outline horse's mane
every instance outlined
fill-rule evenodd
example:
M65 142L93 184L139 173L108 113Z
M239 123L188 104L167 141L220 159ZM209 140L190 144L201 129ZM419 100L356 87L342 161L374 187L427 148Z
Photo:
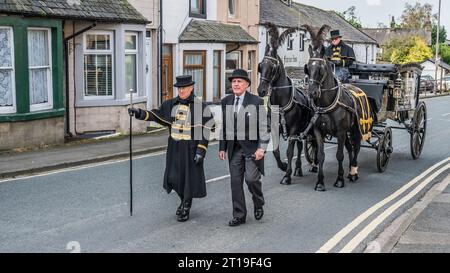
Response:
M268 33L270 37L269 43L270 47L274 49L278 49L282 44L284 44L287 38L290 34L294 33L300 29L301 28L293 27L289 28L280 34L278 28L275 24L271 23L266 23L266 28Z
M324 42L325 42L327 33L331 30L331 27L327 25L323 25L317 32L316 30L318 29L308 25L302 25L302 28L306 29L309 34L310 34L312 42L313 50L317 50L320 46L323 46Z

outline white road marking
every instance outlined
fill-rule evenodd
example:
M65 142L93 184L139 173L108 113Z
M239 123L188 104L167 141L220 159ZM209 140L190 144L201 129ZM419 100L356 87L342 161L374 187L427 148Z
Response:
M341 249L340 253L351 253L363 240L381 224L384 220L395 212L399 208L411 199L416 195L424 188L429 184L438 176L442 173L450 168L450 163L449 163L435 172L430 176L422 182L413 190L406 195L388 208L371 222L360 232L346 245Z
M209 183L218 181L229 178L231 176L229 175L225 175L223 176L207 180L206 183Z
M347 236L351 232L364 221L381 208L402 194L417 183L419 181L436 169L450 160L450 157L449 157L434 165L412 180L406 184L401 188L394 193L373 206L360 215L336 234L321 247L316 253L325 253L329 252Z
M442 115L443 117L450 116L450 113L447 113Z

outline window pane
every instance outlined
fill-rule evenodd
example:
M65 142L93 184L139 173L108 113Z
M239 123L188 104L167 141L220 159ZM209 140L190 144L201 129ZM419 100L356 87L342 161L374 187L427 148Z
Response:
M213 98L219 98L221 97L220 90L220 56L221 56L220 52L215 51L214 53L213 64Z
M96 48L96 35L92 34L87 34L86 37L86 49L91 50L95 50Z
M30 103L32 104L36 104L47 103L48 101L48 79L47 77L48 73L48 69L46 68L43 68L39 69L30 69L29 73L30 95Z
M110 48L110 46L109 35L96 35L96 49L99 50L109 50Z
M125 56L125 68L126 76L125 74L126 82L126 92L130 92L128 91L132 88L134 93L137 93L137 77L136 64L137 58L136 60L136 55L132 54Z
M232 72L227 72L225 75L226 80L225 81L226 94L232 93L231 82L227 79L232 76Z
M125 49L130 50L136 50L137 48L137 42L136 40L137 36L132 34L126 34L125 37Z
M192 75L193 79L193 82L194 80L196 84L194 86L194 94L199 97L203 97L203 78L204 70L202 69L194 69L186 68L183 74Z
M228 70L232 70L236 69L240 67L240 56L239 52L231 52L226 55L226 69Z
M203 63L203 57L202 55L186 54L185 55L185 64L186 66L193 65L202 65Z
M200 8L201 3L198 3L202 0L192 0L190 1L191 3L191 12L194 13L202 13Z
M85 55L85 79L85 96L112 96L112 60L111 55L104 54L102 55Z
M253 70L253 63L254 55L254 51L249 51L248 56L248 70Z
M43 66L48 66L49 64L48 36L48 30L28 30L28 51L29 65L30 67Z
M12 83L12 71L10 70L4 70L0 69L0 107L11 106L13 106L12 89L13 88Z
M11 30L9 29L1 29L0 27L0 67L6 67L11 68L12 66L12 60L11 51L12 53L11 46L12 43L11 38Z
M235 0L230 0L228 1L229 3L229 14L232 16L236 15L235 14Z

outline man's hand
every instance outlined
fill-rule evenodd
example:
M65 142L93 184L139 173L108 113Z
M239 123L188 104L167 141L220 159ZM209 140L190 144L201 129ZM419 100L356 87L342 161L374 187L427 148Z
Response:
M137 119L140 115L140 109L132 108L128 108L128 112L130 116L135 116Z
M337 66L342 66L343 64L342 60L333 60L332 62Z
M261 148L257 150L254 155L256 161L258 161L264 158L265 153L263 149L261 149Z
M200 154L196 153L195 158L194 156L194 161L196 165L201 165L199 164L203 163L204 157Z
M226 152L224 151L220 151L219 154L219 159L221 160L225 160L226 158Z

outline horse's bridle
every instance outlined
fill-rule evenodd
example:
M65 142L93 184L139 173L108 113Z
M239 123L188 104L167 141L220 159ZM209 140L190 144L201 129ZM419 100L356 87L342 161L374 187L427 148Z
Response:
M292 81L289 79L291 83L291 84L287 86L283 86L273 87L272 84L279 76L280 61L276 58L268 56L264 56L263 60L268 60L273 64L272 69L270 73L274 75L272 77L270 80L262 76L259 78L263 81L269 84L269 90L272 90L291 88L292 90L290 99L288 104L283 107L277 109L272 107L269 99L268 107L275 113L286 112L290 111L292 107L294 104L294 93ZM271 96L271 92L269 91L268 94L269 98Z
M309 78L309 83L314 83L318 85L319 89L319 94L318 98L320 98L321 97L322 91L330 91L338 89L340 86L340 82L335 76L334 78L336 79L338 84L334 87L329 89L324 89L322 88L327 76L325 72L321 80L320 81L313 79ZM325 65L327 64L327 60L323 58L310 58L309 61L317 61L322 63Z

